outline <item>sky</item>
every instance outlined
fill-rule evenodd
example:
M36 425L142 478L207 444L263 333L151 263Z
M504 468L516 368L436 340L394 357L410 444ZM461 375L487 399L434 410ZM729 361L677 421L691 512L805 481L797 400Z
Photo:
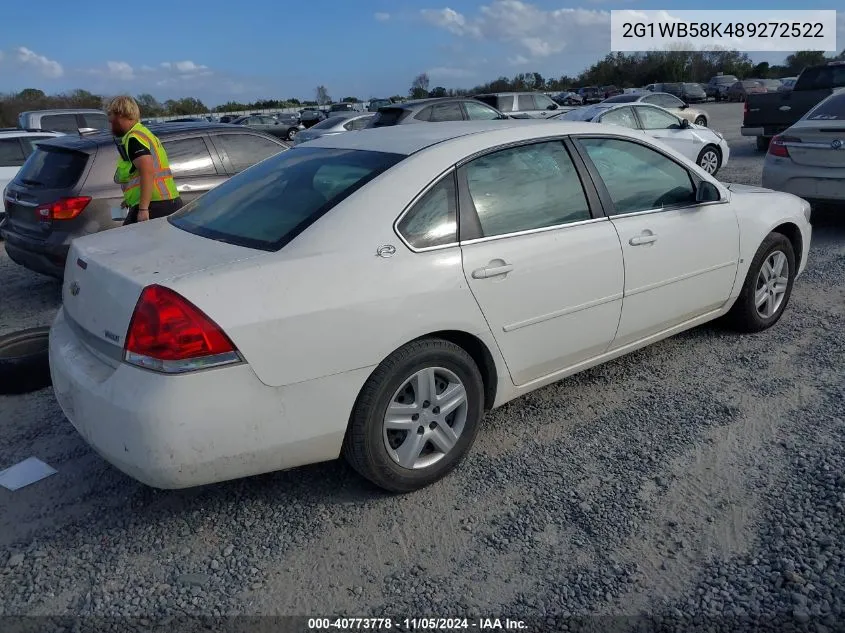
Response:
M212 1L157 3L125 3L140 8L134 12L111 0L39 0L37 14L50 19L32 20L32 8L21 2L6 2L0 27L0 93L35 87L49 93L81 88L100 94L150 93L161 100L193 95L211 107L229 100L250 101L261 98L314 99L316 85L325 85L335 101L351 95L363 99L407 93L414 76L427 71L432 87L468 88L500 76L535 71L547 76L576 75L610 51L610 9L702 9L700 1L578 0L252 0L242 5ZM794 0L746 0L740 7L732 0L709 0L706 9L796 9ZM787 53L750 54L754 61L781 62ZM836 3L803 0L800 9L834 9ZM838 48L845 48L845 13L838 13Z

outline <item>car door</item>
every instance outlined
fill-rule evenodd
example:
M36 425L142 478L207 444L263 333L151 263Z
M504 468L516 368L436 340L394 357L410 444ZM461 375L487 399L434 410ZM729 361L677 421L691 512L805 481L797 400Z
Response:
M287 146L276 140L262 135L245 132L228 132L216 134L209 137L214 146L220 154L226 171L228 175L234 175L269 157L287 149Z
M459 102L448 102L433 105L430 115L429 122L435 122L460 121L464 119L463 111Z
M500 113L486 104L479 102L467 101L462 103L468 120L496 120L501 118Z
M574 161L563 141L553 140L500 149L477 158L459 168L461 250L465 277L492 331L514 383L520 386L604 353L614 338L620 316L624 277L621 246L613 225L599 214L597 197L592 189L585 189Z
M615 108L606 112L598 117L595 122L614 125L619 125L631 129L639 129L639 124L631 106L624 106Z
M612 348L617 348L645 338L722 307L729 298L737 272L739 254L739 231L737 218L729 202L724 200L696 204L696 189L701 183L685 166L654 148L634 140L610 136L586 135L574 140L592 172L605 208L620 237L624 257L625 287L621 321Z
M703 138L690 127L684 127L680 119L671 113L659 108L643 104L633 107L640 122L641 129L648 135L668 145L692 161L696 160L700 151L705 144Z
M534 118L538 118L542 115L537 111L537 107L534 98L533 94L518 94L515 96L516 100L516 111L521 114L526 114Z
M24 149L18 137L0 139L0 193L15 176L25 161Z
M179 193L185 203L198 197L226 179L218 156L216 160L202 136L160 139L169 160L171 170Z
M545 118L555 114L559 107L551 98L544 94L538 93L533 95L535 106L535 112L537 117L541 118Z

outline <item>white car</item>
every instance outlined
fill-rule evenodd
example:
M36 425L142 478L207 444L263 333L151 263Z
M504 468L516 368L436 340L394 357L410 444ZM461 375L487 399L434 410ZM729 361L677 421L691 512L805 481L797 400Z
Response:
M611 103L603 102L589 107L577 109L551 117L552 120L565 121L586 121L616 125L638 130L670 146L710 174L715 175L719 169L728 163L730 152L728 144L722 134L705 126L697 125L661 107L640 102L626 103Z
M14 179L22 165L33 151L38 141L63 135L61 133L23 130L19 129L0 129L0 197L10 181ZM5 213L0 204L0 224L5 219Z
M502 120L382 128L321 138L262 161L195 200L170 217L75 239L64 276L63 301L50 334L50 363L55 394L68 419L95 450L122 471L155 488L182 488L344 457L363 475L388 490L410 491L434 482L455 466L471 447L484 411L570 375L726 314L741 331L760 331L777 323L787 305L795 278L805 269L811 238L808 204L796 197L755 187L724 185L669 147L625 128L584 123Z

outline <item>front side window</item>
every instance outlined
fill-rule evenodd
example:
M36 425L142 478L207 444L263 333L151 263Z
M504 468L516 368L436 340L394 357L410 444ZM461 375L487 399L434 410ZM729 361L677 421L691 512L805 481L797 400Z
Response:
M638 126L632 110L630 107L621 107L612 110L601 116L597 121L606 124L618 125L633 129L638 129Z
M170 164L170 169L175 177L183 177L213 175L217 174L213 161L205 142L202 138L189 138L162 142Z
M546 95L542 94L535 94L534 99L537 109L547 110L550 109L556 109L556 104L551 98Z
M397 227L400 234L415 248L421 249L450 244L457 242L457 231L456 194L454 173L450 173L425 193L402 218Z
M368 151L303 147L288 150L217 186L170 216L169 221L178 228L205 237L251 248L272 251L280 249L340 202L404 158L398 154Z
M679 119L667 112L658 108L645 106L637 108L637 112L642 123L642 127L646 130L667 129L679 126Z
M535 110L536 108L533 96L525 94L521 94L517 96L517 111L526 111Z
M637 143L618 139L592 137L579 139L597 170L609 194L614 206L614 215L619 215L695 203L695 191L688 172L677 163L656 151Z
M502 150L476 159L465 167L468 188L481 225L483 236L488 237L553 226L590 219L590 211L583 188L575 167L562 142L551 141Z
M233 173L238 173L267 158L284 150L284 146L264 137L253 134L244 133L240 134L223 134L214 136L214 142L223 153L228 157L230 168Z
M481 103L475 103L471 101L464 102L464 106L469 120L494 120L499 118L499 113L493 109Z

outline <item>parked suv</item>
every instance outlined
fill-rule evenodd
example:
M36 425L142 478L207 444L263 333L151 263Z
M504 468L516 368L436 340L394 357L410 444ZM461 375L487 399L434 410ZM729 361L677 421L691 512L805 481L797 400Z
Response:
M581 96L584 104L589 104L598 103L603 100L604 97L598 86L588 86L577 89L578 96Z
M509 93L500 93L476 95L475 99L483 102L503 113L510 115L526 115L533 118L544 118L550 115L560 107L557 103L544 93L511 92Z
M109 132L87 136L67 135L40 142L5 192L4 201L7 218L0 231L5 240L6 251L13 261L35 271L62 279L69 245L74 238L119 226L121 222L112 219L113 210L119 208L122 198L120 187L113 180L119 153L114 138ZM171 123L150 126L150 130L160 139L167 153L177 188L184 201L188 202L248 167L288 148L280 139L245 127L239 128L224 124Z
M108 119L105 113L99 110L91 109L53 109L49 110L27 111L20 114L18 120L18 125L20 129L40 130L76 134L84 132L108 130Z
M38 141L44 140L60 136L60 133L13 129L0 129L0 194L15 176L28 157L32 154ZM5 211L0 207L0 225L5 219Z
M470 98L430 98L403 102L380 108L370 127L374 128L408 124L471 120L483 120L506 119L511 118L501 112L478 100Z

